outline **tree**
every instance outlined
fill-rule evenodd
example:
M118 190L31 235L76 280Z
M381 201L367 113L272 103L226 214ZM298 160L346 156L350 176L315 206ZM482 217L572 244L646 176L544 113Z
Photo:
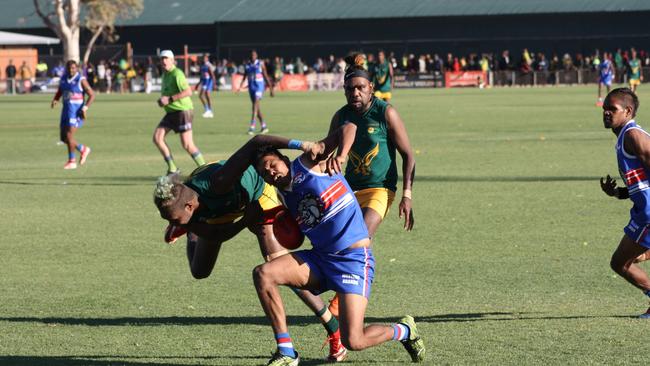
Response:
M97 39L101 34L108 42L115 42L119 37L115 31L115 23L119 20L125 20L134 18L139 16L143 9L143 0L86 0L84 3L87 13L85 19L85 26L92 34L83 57L83 63L87 62Z
M53 31L62 42L64 50L64 60L80 60L79 38L81 25L87 28L92 34L87 46L83 61L87 62L94 45L99 36L103 34L108 41L113 41L117 39L114 26L118 20L130 19L139 16L143 8L143 0L33 0L36 14L43 20L44 24ZM84 14L84 22L80 21L80 13Z

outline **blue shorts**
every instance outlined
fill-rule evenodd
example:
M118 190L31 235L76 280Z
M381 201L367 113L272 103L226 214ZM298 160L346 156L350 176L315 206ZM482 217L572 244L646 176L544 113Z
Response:
M601 75L599 82L601 84L603 84L607 86L611 86L613 79L613 77L612 76L602 77Z
M60 125L61 128L67 127L71 127L78 128L82 127L84 121L81 117L81 106L78 108L68 108L64 107L61 114Z
M650 235L647 234L650 232L650 223L640 224L636 223L632 218L624 229L624 233L631 239L636 243L646 248L650 249Z
M262 99L265 88L265 84L262 82L256 82L250 85L249 86L249 94L252 101L259 100L257 99Z
M370 248L351 248L345 249L336 253L321 253L314 250L304 250L291 253L294 254L308 265L312 275L320 281L320 288L310 290L316 295L329 290L344 294L357 294L369 298L371 290L371 285L374 278L374 269L375 261Z
M211 91L213 90L213 84L214 86L213 79L208 79L206 80L201 80L202 84L201 83L201 88L202 90Z

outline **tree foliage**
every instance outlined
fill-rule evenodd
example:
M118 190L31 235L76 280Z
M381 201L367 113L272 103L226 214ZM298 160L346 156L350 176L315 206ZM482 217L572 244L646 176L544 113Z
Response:
M87 62L94 45L100 35L104 35L105 39L110 43L118 39L114 29L117 21L135 18L140 15L143 9L143 0L33 0L36 14L43 20L44 24L54 32L63 44L65 60L79 60L79 33L82 26L89 30L92 35L87 45L83 61Z

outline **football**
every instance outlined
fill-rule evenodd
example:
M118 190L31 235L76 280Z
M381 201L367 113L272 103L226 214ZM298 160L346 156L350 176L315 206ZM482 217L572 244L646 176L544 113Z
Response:
M299 248L302 244L304 240L304 235L301 231L299 226L295 219L290 215L288 210L280 210L275 216L273 224L273 231L275 236L280 244L287 249L292 250Z

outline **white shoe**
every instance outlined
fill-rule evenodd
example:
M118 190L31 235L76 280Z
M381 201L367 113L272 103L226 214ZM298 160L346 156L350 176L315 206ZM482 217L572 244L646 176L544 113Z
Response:
M213 118L214 116L212 111L208 110L209 111L205 111L202 115L203 118Z

